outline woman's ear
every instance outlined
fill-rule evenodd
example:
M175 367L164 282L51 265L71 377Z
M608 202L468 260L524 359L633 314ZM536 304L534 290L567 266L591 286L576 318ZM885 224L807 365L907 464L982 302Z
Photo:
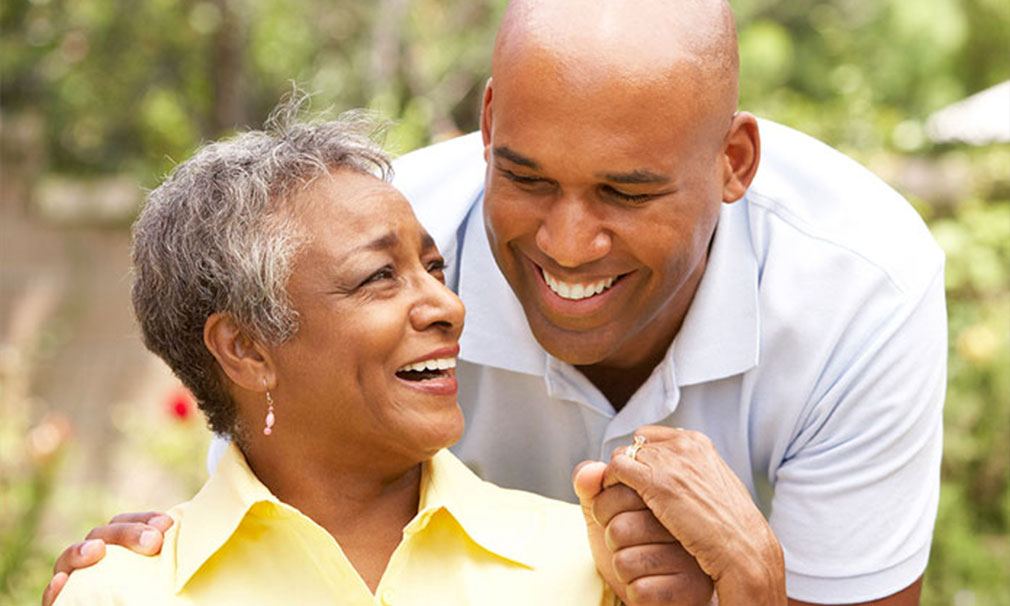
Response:
M738 112L734 116L722 150L723 172L723 201L729 203L734 202L743 196L756 175L760 158L760 140L756 118L747 112Z
M215 358L226 376L239 387L249 391L259 392L275 387L275 378L273 364L269 354L263 347L243 332L229 313L217 312L208 317L204 327L204 341L207 348Z

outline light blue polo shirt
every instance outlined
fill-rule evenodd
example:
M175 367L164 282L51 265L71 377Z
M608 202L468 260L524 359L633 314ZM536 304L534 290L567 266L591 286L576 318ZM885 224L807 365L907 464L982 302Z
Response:
M908 202L861 166L816 140L777 124L761 120L762 159L756 179L743 200L723 206L709 263L682 329L649 379L619 413L579 371L543 351L531 334L520 305L492 258L481 217L485 169L480 138L476 133L408 154L396 162L396 181L448 261L447 280L468 307L457 371L467 430L454 451L487 480L573 501L570 472L581 459L607 459L640 425L659 424L704 431L749 490L784 547L789 597L814 602L859 602L889 595L911 584L925 570L938 500L947 350L942 253Z

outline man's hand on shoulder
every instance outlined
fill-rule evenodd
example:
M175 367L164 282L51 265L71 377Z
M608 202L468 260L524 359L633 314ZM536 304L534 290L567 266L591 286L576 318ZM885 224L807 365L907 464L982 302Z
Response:
M105 556L105 544L119 545L142 555L155 555L160 552L165 533L173 523L172 518L161 512L145 512L116 515L107 525L96 527L87 535L86 540L69 546L61 553L54 566L54 575L44 592L41 606L51 606L66 583L70 573L76 570L94 565Z

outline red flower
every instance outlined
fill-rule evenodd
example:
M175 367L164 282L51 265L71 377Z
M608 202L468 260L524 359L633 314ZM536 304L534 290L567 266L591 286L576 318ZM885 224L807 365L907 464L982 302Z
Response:
M179 421L186 421L193 415L194 409L194 405L193 398L188 391L180 389L172 393L168 400L168 413Z

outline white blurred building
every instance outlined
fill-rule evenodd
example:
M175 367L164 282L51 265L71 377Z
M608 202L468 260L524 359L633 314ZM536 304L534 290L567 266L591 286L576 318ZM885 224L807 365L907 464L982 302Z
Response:
M940 110L929 116L926 123L926 134L935 143L962 142L974 145L983 145L994 143L1010 142L1010 81L1006 81L984 90Z

